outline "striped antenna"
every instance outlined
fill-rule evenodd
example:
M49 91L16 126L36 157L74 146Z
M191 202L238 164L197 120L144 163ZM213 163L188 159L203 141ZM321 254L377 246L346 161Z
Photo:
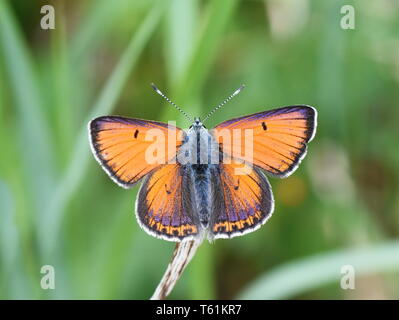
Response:
M167 97L158 89L154 83L151 83L151 86L155 91L157 93L169 103L173 106L180 112L191 122L192 122L194 118L190 116L183 110L173 102Z
M222 102L206 115L202 121L203 122L209 118L213 113L219 109L228 102L234 97L240 93L245 87L245 85L243 84L229 96L224 100Z

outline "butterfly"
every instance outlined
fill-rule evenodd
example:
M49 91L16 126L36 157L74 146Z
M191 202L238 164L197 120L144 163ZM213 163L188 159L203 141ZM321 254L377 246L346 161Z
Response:
M104 116L96 118L89 122L89 138L93 154L102 167L114 182L127 189L142 181L136 201L135 211L139 225L152 236L171 241L202 239L206 237L210 240L239 236L256 230L270 218L274 209L274 200L270 184L265 174L280 178L285 178L294 172L307 153L307 145L314 137L317 124L317 112L315 108L305 105L295 105L257 113L228 120L219 124L212 131L206 128L200 118L195 118L188 130L183 130L171 124L154 121L128 118L119 116ZM239 93L244 87L243 85L205 116L204 121L214 112ZM191 117L162 93L156 86L152 85L155 91L180 111L191 121Z

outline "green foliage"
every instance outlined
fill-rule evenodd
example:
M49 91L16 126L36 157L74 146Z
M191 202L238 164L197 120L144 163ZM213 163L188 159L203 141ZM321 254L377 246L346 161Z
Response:
M89 120L97 115L113 114L164 121L176 120L181 128L189 125L178 113L152 92L149 83L154 82L175 102L192 115L203 115L244 82L247 89L210 119L209 127L228 118L285 105L306 104L315 106L319 112L318 132L303 163L293 176L283 180L271 179L276 201L274 217L258 231L239 238L218 241L201 247L172 294L171 298L338 298L399 298L398 262L396 257L399 228L399 146L397 142L399 113L398 24L398 6L388 1L368 2L337 2L306 0L240 0L64 1L55 2L56 30L40 30L40 2L1 0L0 8L0 299L95 298L147 299L152 293L166 268L174 244L150 237L139 228L133 215L137 187L127 191L116 186L101 170L90 154L86 127ZM339 285L340 265L353 263L358 270L356 291L343 291ZM40 287L40 268L48 263L56 269L56 290L43 291ZM356 30L340 29L340 6L352 3L356 11Z

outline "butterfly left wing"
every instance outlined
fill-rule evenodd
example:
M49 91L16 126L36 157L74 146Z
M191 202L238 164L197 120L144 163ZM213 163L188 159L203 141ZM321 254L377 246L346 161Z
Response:
M307 148L307 143L313 139L316 130L317 120L317 112L313 107L302 105L297 105L258 113L229 120L217 125L214 129L214 135L224 153L229 157L242 160L255 165L265 170L271 175L279 177L286 177L294 172L305 155ZM247 129L252 136L252 143L247 144L244 140Z
M89 124L89 137L91 144L93 153L96 159L107 173L116 183L125 188L129 188L151 171L158 168L175 156L178 148L182 145L185 133L184 131L174 126L160 122L137 119L133 119L116 116L104 116L92 120ZM147 152L149 149L158 151L156 157L149 159Z
M230 238L248 233L256 230L270 218L274 209L274 202L271 187L266 177L258 168L239 163L234 163L230 164L221 164L215 168L212 177L212 181L214 188L219 191L214 193L211 219L209 227L209 239L226 238Z
M193 204L191 201L191 193L189 176L185 171L185 167L178 164L166 164L158 170L146 177L139 193L136 203L136 212L138 220L142 228L151 235L170 241L180 241L201 236L200 224L197 216L193 215Z

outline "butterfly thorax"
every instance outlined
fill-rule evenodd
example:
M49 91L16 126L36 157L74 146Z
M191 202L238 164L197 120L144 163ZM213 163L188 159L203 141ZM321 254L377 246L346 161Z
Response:
M220 159L219 150L219 146L215 139L203 125L198 118L197 118L190 128L188 130L183 143L177 155L177 159L180 164L184 165L188 164L193 165L215 164L219 164Z

